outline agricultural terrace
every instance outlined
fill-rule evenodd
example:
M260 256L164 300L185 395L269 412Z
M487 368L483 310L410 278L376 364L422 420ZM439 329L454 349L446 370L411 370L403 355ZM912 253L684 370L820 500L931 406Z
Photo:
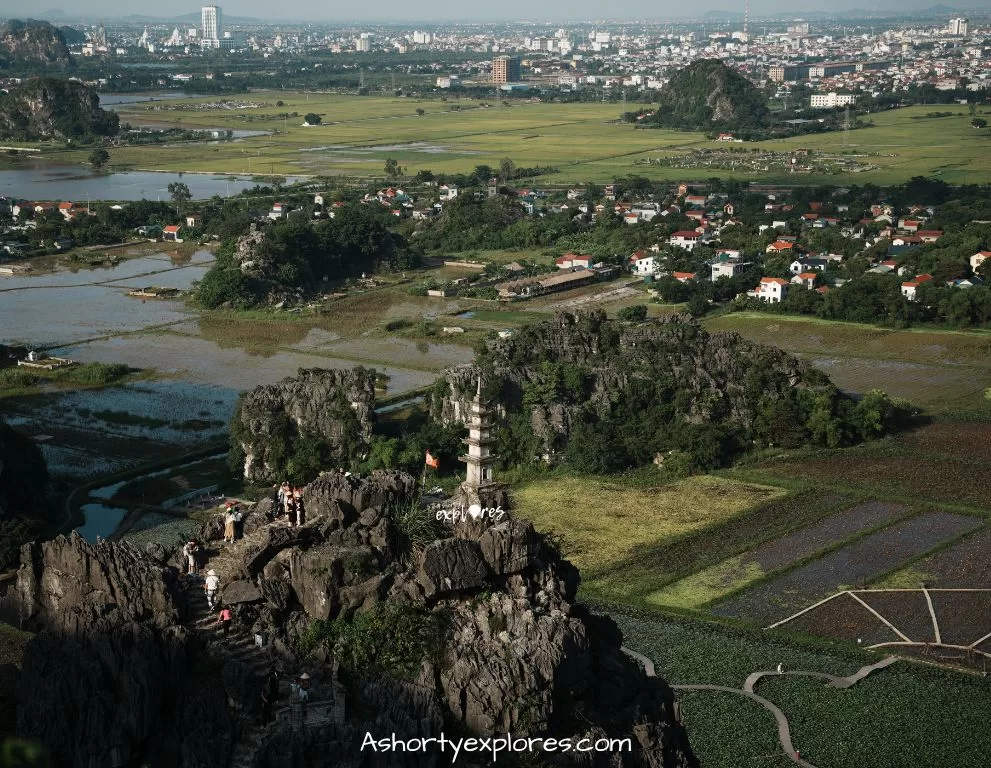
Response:
M991 173L991 131L971 128L969 111L961 106L949 117L930 118L931 107L913 107L872 114L873 127L776 141L728 145L708 140L700 133L636 129L617 120L620 107L614 104L560 104L517 101L480 102L451 96L451 101L261 91L242 97L215 97L142 103L117 106L122 122L146 126L267 132L227 141L123 148L111 152L111 166L123 168L241 174L383 176L385 159L393 158L411 175L426 168L436 173L467 173L480 163L496 167L503 157L511 157L518 167L556 167L559 172L538 179L539 184L603 183L631 173L662 179L725 177L787 183L896 183L917 175L930 175L954 184L985 181ZM726 151L730 148L785 154L805 148L830 157L825 173L789 173L772 163L744 163L739 167L693 159L693 152L703 149ZM80 152L49 153L49 158L85 162ZM304 114L320 114L322 125L303 126Z

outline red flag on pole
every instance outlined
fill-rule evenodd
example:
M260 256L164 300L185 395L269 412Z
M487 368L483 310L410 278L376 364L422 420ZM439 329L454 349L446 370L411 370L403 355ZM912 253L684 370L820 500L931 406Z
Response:
M439 469L439 460L431 455L428 449L425 456L425 465L435 469Z

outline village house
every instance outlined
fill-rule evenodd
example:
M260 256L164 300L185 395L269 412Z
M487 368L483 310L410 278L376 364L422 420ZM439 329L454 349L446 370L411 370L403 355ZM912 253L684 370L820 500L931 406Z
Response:
M766 254L790 253L794 250L794 243L784 240L779 239L767 246L765 250Z
M828 263L825 259L821 259L804 257L800 257L794 261L789 265L789 270L792 274L797 275L803 272L814 271L824 271Z
M649 254L645 251L636 251L629 259L631 272L639 276L646 276L655 274L659 267L655 254Z
M285 204L281 202L274 202L272 208L268 214L268 218L274 220L285 218L288 213L289 207Z
M691 251L702 241L702 234L696 231L683 230L674 232L669 239L669 244Z
M804 272L795 275L791 280L791 284L800 285L806 289L810 289L814 288L818 273L814 271Z
M440 186L438 191L441 200L452 200L458 197L459 189L456 185L449 185L445 184Z
M683 283L687 283L696 279L696 273L690 272L684 272L676 271L672 273L672 277L679 282Z
M770 303L779 303L787 296L787 292L790 285L789 281L783 278L769 277L762 277L759 285L753 293L757 299Z
M915 277L913 280L901 283L901 291L903 296L910 301L915 301L917 290L921 285L932 280L932 276L928 274L923 274Z
M935 243L943 236L943 232L939 230L918 230L916 234L920 238L923 243Z
M595 258L594 256L584 255L579 255L572 253L568 253L555 259L555 263L558 269L563 270L569 270L577 268L586 269L591 268Z
M168 225L170 226L165 226L162 232L163 240L179 243L183 242L180 236L181 225Z
M972 271L976 272L981 265L989 258L991 258L991 251L982 250L970 257L970 264Z

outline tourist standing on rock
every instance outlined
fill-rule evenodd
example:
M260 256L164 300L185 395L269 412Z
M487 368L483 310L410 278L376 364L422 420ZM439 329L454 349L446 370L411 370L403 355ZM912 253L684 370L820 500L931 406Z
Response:
M228 636L232 619L232 614L229 608L225 606L220 611L218 620L223 634L226 638Z
M214 610L216 606L217 595L220 584L220 580L215 570L211 569L207 573L204 586L208 603L209 609Z
M288 514L289 499L291 494L288 481L283 481L279 489L278 496L278 504L279 510L278 514Z
M226 505L224 519L225 524L224 537L224 543L233 543L235 534L235 523L232 503L228 502Z
M290 490L287 495L287 506L286 504L289 527L295 527L297 524L298 501L294 492Z
M233 508L234 526L234 539L239 539L243 538L243 525L244 513L240 504L236 503Z
M190 539L183 547L183 553L187 560L187 574L192 575L196 573L197 569L197 560L199 549L197 542L194 539Z
M305 513L302 496L302 489L296 487L293 492L296 511L297 526L303 526L305 523Z

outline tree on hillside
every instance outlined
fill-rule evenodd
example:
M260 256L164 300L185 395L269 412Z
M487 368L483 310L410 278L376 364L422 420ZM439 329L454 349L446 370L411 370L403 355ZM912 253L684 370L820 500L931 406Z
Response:
M321 116L315 113L307 113L304 117L305 123L311 126L320 125L322 121Z
M98 147L93 149L88 158L90 165L96 170L103 168L106 164L110 156L108 151L102 147Z
M393 158L388 158L385 162L384 171L387 176L394 179L402 175L404 169L399 165L398 161Z
M180 213L181 209L191 200L192 196L188 186L184 183L180 182L174 182L169 184L167 188L172 200L176 207L177 214Z
M512 180L515 176L515 165L510 158L506 157L500 161L500 177L502 181L507 182Z

